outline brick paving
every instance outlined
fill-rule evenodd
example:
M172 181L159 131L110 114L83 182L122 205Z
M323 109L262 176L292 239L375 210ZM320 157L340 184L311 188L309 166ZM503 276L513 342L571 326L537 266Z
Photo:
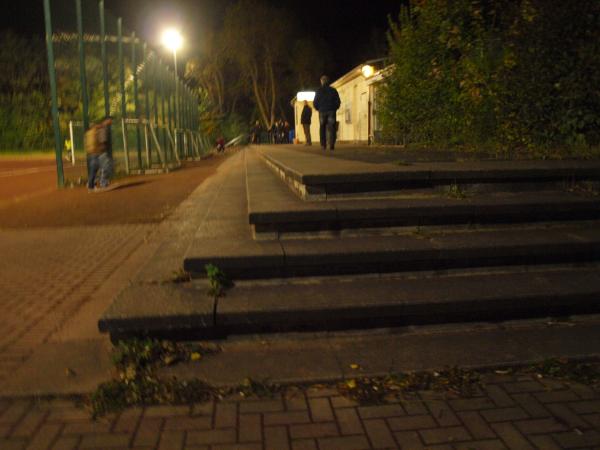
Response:
M0 306L2 313L2 332L0 336L0 382L22 364L38 345L43 343L91 298L92 294L146 241L157 225L120 225L22 230L1 230L0 235Z
M292 388L272 398L248 399L236 397L201 404L136 408L93 421L88 411L67 400L0 399L0 449L138 449L269 450L436 449L484 450L489 449L600 449L600 395L588 387L573 383L534 378L530 375L497 375L484 376L482 387L473 397L459 398L436 392L417 392L386 404L365 406L340 396L335 389L320 387L305 389Z

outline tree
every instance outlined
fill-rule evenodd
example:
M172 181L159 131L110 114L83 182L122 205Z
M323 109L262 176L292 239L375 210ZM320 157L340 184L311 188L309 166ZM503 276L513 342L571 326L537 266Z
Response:
M280 9L267 6L262 0L240 0L227 10L224 22L224 49L238 65L242 79L246 80L248 84L256 105L260 119L267 128L271 127L275 121L278 102L282 95L281 86L284 72L291 56L286 50L291 39L291 27L285 13Z
M505 62L498 74L499 84L499 108L502 138L515 145L530 147L567 145L583 147L600 143L600 2L567 2L560 0L524 0L515 12L504 39Z
M303 37L296 40L293 49L293 55L290 59L293 63L289 70L293 73L292 80L296 88L306 89L318 85L320 76L331 71L330 63L332 60L328 46L323 40L310 37Z
M46 60L44 56L44 46L42 41L34 38L28 39L7 31L0 34L0 65L3 69L0 73L0 129L2 133L0 141L0 149L18 150L23 149L44 149L51 148L52 142L49 87Z
M410 11L404 8L397 22L392 22L389 36L392 70L381 92L379 113L385 131L392 137L415 143L451 145L456 144L477 147L484 145L500 149L530 153L545 154L560 146L564 155L572 148L599 145L600 139L600 2L565 2L561 0L524 0L517 2L505 0L421 0L414 2Z
M205 41L206 52L197 57L190 59L186 65L185 78L191 86L203 89L214 111L217 116L224 116L236 113L236 108L242 94L243 84L233 62L226 52L222 41L223 35L214 33L206 36Z

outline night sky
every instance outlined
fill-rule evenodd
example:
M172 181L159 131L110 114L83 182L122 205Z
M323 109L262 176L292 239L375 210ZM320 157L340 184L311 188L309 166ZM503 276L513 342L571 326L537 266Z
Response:
M299 1L285 0L271 2L283 8L295 17L298 24L308 35L312 34L327 41L333 53L334 78L339 76L369 57L380 56L372 43L372 34L383 36L388 27L387 16L396 17L402 0L303 0ZM156 44L157 31L167 23L179 25L187 39L187 51L182 57L191 56L201 51L203 33L207 30L217 29L221 24L225 8L234 0L105 0L106 8L116 16L122 16L128 28L134 29L152 44ZM18 33L43 35L43 0L12 0L3 2L3 12L0 16L2 29L10 28ZM51 2L65 2L74 7L74 0L51 0ZM89 1L95 6L96 0L83 0L84 4Z

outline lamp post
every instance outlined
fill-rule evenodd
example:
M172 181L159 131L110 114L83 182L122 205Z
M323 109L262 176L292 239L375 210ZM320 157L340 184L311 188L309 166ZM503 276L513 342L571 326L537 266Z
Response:
M175 152L178 152L177 139L177 129L179 126L180 117L179 110L179 89L177 65L177 50L180 49L183 43L183 39L179 31L173 28L169 28L162 33L162 42L164 46L173 52L175 75L175 109L174 113L175 117Z

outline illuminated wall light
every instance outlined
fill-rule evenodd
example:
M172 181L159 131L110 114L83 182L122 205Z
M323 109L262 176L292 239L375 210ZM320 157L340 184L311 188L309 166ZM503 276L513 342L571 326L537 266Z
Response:
M373 66L369 65L364 65L361 70L362 74L365 78L369 78L373 76L375 72L375 68Z
M297 101L301 102L306 101L312 102L314 101L315 93L314 91L302 91L297 93Z

